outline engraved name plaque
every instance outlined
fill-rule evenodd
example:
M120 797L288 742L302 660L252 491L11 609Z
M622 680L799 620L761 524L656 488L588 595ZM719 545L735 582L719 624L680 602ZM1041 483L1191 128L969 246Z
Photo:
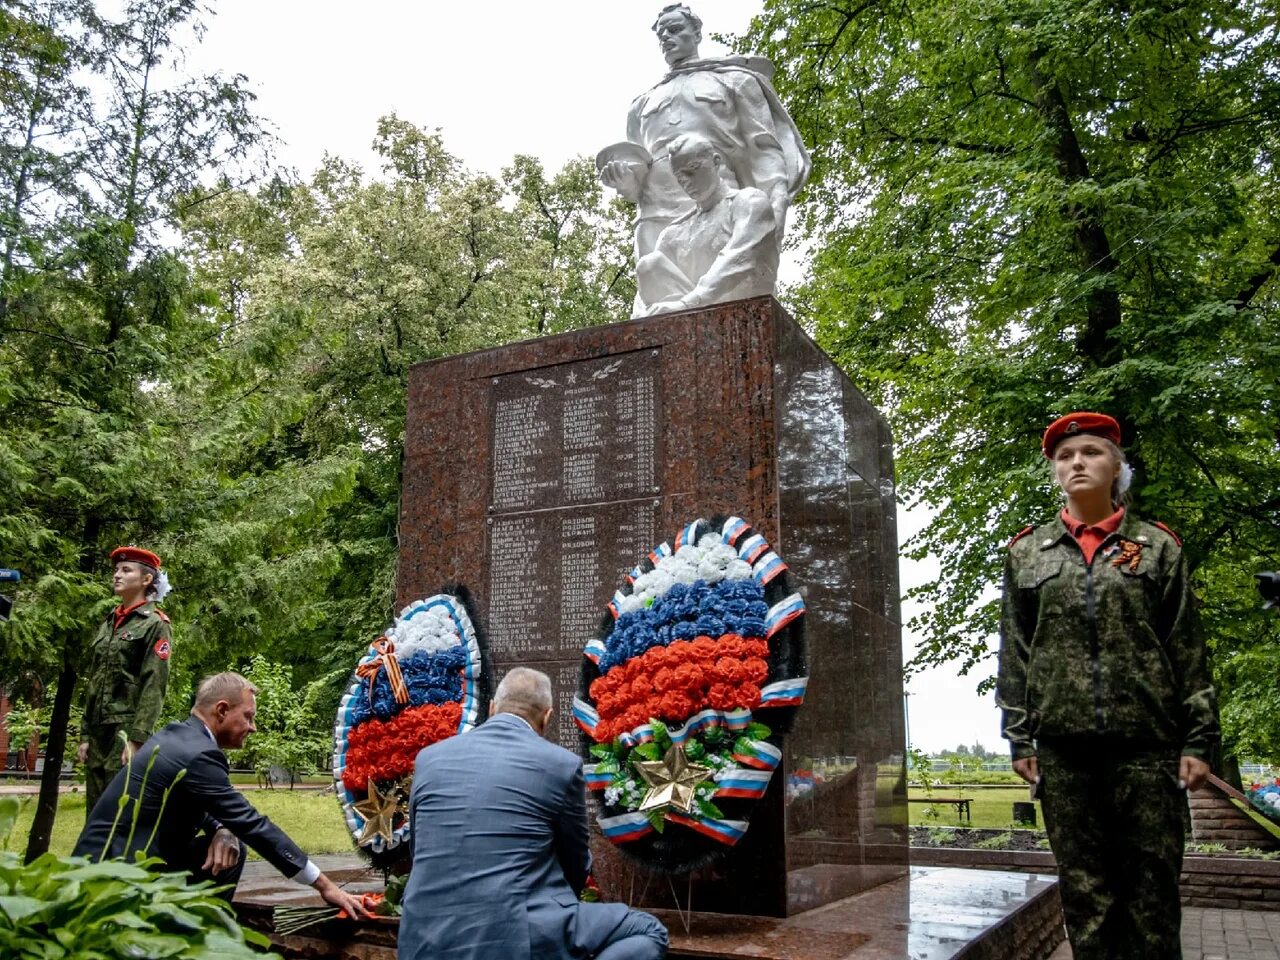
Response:
M611 595L625 575L658 540L660 419L657 387L658 351L650 349L497 377L492 381L492 478L488 546L489 647L499 662L538 660L579 660L584 643L594 636Z

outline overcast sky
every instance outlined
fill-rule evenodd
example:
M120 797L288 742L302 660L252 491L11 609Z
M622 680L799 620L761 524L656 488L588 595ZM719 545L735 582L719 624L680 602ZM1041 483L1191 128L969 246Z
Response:
M190 71L244 73L258 96L257 106L281 140L276 161L308 176L327 151L374 170L377 161L370 149L378 117L394 112L404 120L442 131L446 147L470 169L496 174L517 154L532 154L553 171L575 155L594 155L601 147L625 138L625 116L630 100L660 78L665 66L650 27L666 0L556 0L548 4L515 0L461 0L457 2L313 0L209 0L215 10L203 42L187 57ZM914 679L909 686L909 728L914 745L932 751L978 740L990 748L1000 748L997 714L990 697L978 699L975 678L959 678L951 671L935 670ZM755 0L699 0L691 5L704 22L704 33L742 34L763 5ZM936 574L931 564L902 563L903 590ZM905 516L899 521L902 541L924 518ZM727 52L724 47L706 38L700 51L705 57ZM804 264L791 263L787 272L799 277ZM904 659L911 654L912 639L904 634Z

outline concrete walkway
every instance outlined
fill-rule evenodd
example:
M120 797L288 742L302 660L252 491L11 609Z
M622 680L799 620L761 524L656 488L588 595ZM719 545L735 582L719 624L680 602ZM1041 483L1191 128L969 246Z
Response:
M1280 912L1184 907L1182 930L1183 960L1280 960ZM1071 960L1073 954L1065 942L1051 955L1050 960Z

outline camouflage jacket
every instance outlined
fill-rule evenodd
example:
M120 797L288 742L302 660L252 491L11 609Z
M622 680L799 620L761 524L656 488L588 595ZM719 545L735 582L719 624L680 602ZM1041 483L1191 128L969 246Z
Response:
M118 725L124 727L129 740L143 743L150 736L162 709L169 674L170 636L169 618L152 603L147 602L131 611L117 628L114 611L103 621L92 644L87 673L87 691L84 718L86 728L92 725Z
M1002 731L1015 759L1035 755L1037 737L1103 735L1177 746L1183 754L1206 759L1219 735L1215 697L1181 547L1169 531L1126 514L1118 530L1107 537L1088 566L1080 547L1060 520L1026 531L1010 544L1004 572L997 702L1002 710Z

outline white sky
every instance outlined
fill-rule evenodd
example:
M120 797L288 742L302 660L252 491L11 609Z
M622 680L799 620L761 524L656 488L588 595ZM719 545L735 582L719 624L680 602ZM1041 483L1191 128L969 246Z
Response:
M192 72L245 73L258 96L257 111L271 122L281 141L276 161L309 176L327 151L376 171L376 160L370 148L378 118L392 112L411 123L442 130L446 148L470 169L496 174L518 153L535 155L552 172L573 156L588 155L625 137L625 113L631 100L660 77L665 67L650 27L666 0L559 0L533 4L518 0L417 0L368 0L355 6L346 0L210 0L215 10L202 44L190 50L186 67ZM934 670L913 679L909 687L909 721L912 744L930 751L978 741L995 750L1001 746L997 713L990 697L980 700L974 692L978 677L962 678L947 670ZM695 0L691 5L704 22L704 57L728 52L708 37L713 33L741 34L763 5L755 0ZM901 561L902 589L937 575L934 566ZM900 541L905 541L924 519L900 514ZM904 634L904 660L910 655L913 640ZM804 265L791 263L783 271L800 275Z

